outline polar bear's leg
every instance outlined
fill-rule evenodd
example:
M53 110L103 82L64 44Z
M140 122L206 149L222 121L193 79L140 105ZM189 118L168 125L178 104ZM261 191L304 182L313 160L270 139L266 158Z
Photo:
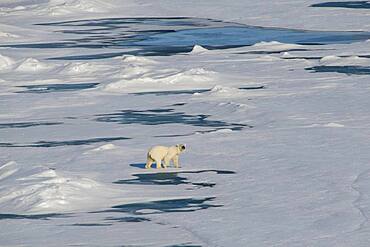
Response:
M145 168L147 169L151 168L152 164L154 161L151 157L148 156Z
M169 165L170 160L166 157L164 159L164 168L167 168Z
M176 168L179 168L179 157L180 156L176 155L173 157L173 161Z
M173 154L170 153L166 155L164 159L164 164L165 162L166 166L169 166L171 161L173 158Z
M156 168L158 169L161 169L162 168L161 163L161 159L157 159L155 160L156 164Z

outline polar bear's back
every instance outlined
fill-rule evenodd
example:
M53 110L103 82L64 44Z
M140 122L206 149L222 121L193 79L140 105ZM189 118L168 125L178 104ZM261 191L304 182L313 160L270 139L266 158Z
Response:
M165 157L167 153L169 149L169 148L165 146L155 146L151 148L148 152L148 156L149 156L154 159L159 158L159 159L163 159L164 155Z

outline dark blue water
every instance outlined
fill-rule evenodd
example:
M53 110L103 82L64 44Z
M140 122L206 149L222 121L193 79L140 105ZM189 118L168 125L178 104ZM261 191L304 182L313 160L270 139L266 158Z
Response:
M128 222L132 222L130 223L134 222L137 223L142 222L146 222L150 221L150 219L142 217L134 217L129 216L125 217L109 217L104 220L110 221L125 222L125 223Z
M115 141L120 140L126 140L131 138L123 137L102 137L104 138L99 138L83 139L77 140L57 141L41 141L30 143L23 144L11 143L0 143L0 147L44 147L48 148L52 147L69 146L89 145L90 144Z
M82 20L36 24L40 26L53 27L54 31L68 34L68 38L53 43L45 42L2 45L2 47L43 49L76 48L86 48L90 50L90 54L78 54L70 56L56 57L51 59L77 60L102 59L126 54L148 56L164 56L187 52L191 51L194 45L201 45L208 49L222 49L252 45L262 41L277 41L285 43L291 43L309 45L345 44L370 39L370 32L346 32L314 31L291 29L257 27L210 19L198 18L178 17L174 18L113 18Z
M19 93L44 93L74 91L95 88L100 83L75 83L71 84L50 84L32 85L18 86L18 87L27 89L28 90L20 91L16 92Z
M345 1L341 2L326 2L315 4L313 4L309 7L323 7L338 8L342 8L361 9L370 9L370 2L366 1Z
M11 123L0 123L0 129L7 128L25 128L39 126L46 126L57 125L64 124L61 122L15 122Z
M68 215L64 214L43 214L29 215L11 214L0 214L0 220L19 219L39 220L48 220L52 218L68 217Z
M164 247L202 247L201 245L197 245L190 243L184 243L183 244L179 244L167 246Z
M240 131L244 129L244 127L240 126L236 126L232 127L228 126L227 128L219 127L221 128L216 128L205 130L198 130L194 132L183 134L175 134L157 135L153 137L170 138L179 137L190 136L196 134L204 134L216 132L218 131L227 129L233 131ZM253 128L254 127L250 125L246 126L249 128Z
M314 60L319 60L323 58L323 56L294 56L296 57L293 56L289 57L280 57L283 59L288 60L297 59ZM370 55L366 55L362 54L364 55L355 55L361 58L370 58ZM337 57L344 58L350 57L349 55L345 55L343 56L339 56Z
M315 67L306 68L306 70L322 73L329 72L343 73L349 75L370 75L370 66L313 66Z
M298 59L313 60L319 60L323 58L322 56L299 56L293 57L293 56L291 57L281 57L281 59L290 60Z
M364 40L366 36L369 37L370 33L354 32L326 32L284 29L255 27L251 26L227 26L223 27L184 30L153 35L144 40L136 42L137 45L146 46L173 46L184 47L191 46L198 44L208 48L214 49L226 47L236 47L250 45L263 41L277 41L287 43L292 43L308 45L317 44L350 43L354 41Z
M98 223L76 223L68 226L72 226L85 227L94 227L109 226L113 225L114 224Z
M138 95L148 95L161 96L174 95L189 94L202 93L211 91L213 89L193 89L191 90L180 90L162 91L153 91L145 92L131 93L129 94ZM266 87L262 86L248 86L244 87L240 87L237 89L244 90L254 90L263 89Z
M96 121L101 122L111 122L121 124L133 124L150 125L173 124L175 123L200 127L237 127L241 128L248 127L252 127L244 124L228 123L223 121L215 120L209 120L210 115L199 114L193 115L182 112L175 112L174 109L152 109L148 110L123 110L119 112L107 114L103 114L99 115Z
M284 50L272 51L253 51L239 52L235 53L238 54L263 54L261 55L266 54L278 54L286 52L290 52L305 51L312 51L312 49L282 49ZM321 49L315 49L315 51L319 50Z

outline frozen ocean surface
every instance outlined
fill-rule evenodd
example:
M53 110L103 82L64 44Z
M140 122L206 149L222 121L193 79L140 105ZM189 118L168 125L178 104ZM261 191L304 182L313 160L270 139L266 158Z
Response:
M370 195L369 110L370 34L368 1L239 1L226 2L222 0L205 1L67 0L2 0L0 7L0 246L223 246L370 246ZM172 145L185 142L187 149L180 157L180 168L145 169L146 152L152 145Z

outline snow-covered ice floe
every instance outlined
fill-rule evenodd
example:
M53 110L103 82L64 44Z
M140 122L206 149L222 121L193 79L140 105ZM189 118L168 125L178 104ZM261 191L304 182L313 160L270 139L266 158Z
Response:
M176 87L184 88L185 87L190 88L194 86L204 85L206 83L217 79L217 75L215 72L203 69L204 68L194 68L186 70L164 69L163 70L151 68L135 64L137 65L131 65L124 67L121 73L123 78L115 82L108 84L104 87L104 91L111 92L133 92L143 90L160 90L164 88L168 89ZM140 61L141 64L144 61Z
M16 162L12 161L4 164L0 167L0 180L1 184L0 193L0 209L1 213L24 214L57 213L61 213L92 210L104 206L109 206L108 201L120 194L118 190L88 178L72 175L68 175L50 168L42 166L27 167L18 165Z
M41 70L46 70L54 68L54 65L45 63L38 60L34 58L28 58L23 61L17 66L16 70L22 72L38 72Z
M369 122L370 30L366 3L331 3L331 8L320 8L312 1L262 1L240 0L223 3L207 0L197 2L196 6L190 1L108 0L1 0L0 6L0 246L9 246L252 246L370 246L369 169ZM187 149L180 158L181 169L145 169L146 154L151 145L169 146L185 142Z

